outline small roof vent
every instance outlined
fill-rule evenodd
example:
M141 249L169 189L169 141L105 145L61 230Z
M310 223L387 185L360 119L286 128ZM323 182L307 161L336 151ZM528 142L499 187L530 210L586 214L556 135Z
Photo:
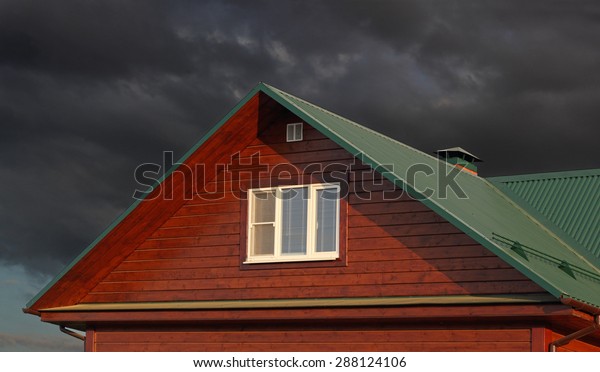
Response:
M474 163L483 161L481 159L460 147L451 147L453 148L444 149L435 151L439 158L456 167L473 174L477 176L477 167Z

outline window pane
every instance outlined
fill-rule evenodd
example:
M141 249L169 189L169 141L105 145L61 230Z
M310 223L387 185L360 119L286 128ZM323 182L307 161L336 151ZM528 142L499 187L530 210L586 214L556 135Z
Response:
M281 227L282 235L282 239L281 248L282 254L306 254L307 232L307 187L302 188L284 189L281 191L282 199L282 223Z
M264 225L254 225L252 229L253 237L252 245L253 247L253 255L273 255L274 251L274 226L270 224L266 224Z
M302 138L302 127L303 127L301 123L294 125L295 130L295 134L294 139L299 140L303 139Z
M253 223L268 222L275 222L275 195L273 191L269 191L267 192L254 192L254 210L253 217L254 215Z
M317 190L317 222L316 245L316 252L332 252L336 251L337 217L337 207L338 191L335 189L325 189L323 190Z

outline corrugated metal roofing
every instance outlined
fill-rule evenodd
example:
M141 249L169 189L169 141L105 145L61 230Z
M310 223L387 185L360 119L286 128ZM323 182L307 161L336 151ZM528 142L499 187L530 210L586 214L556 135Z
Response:
M427 154L273 87L261 83L261 90L329 137L364 162L381 171L384 176L404 189L494 253L516 268L556 297L571 297L600 308L600 267L588 259L492 184L483 178L459 171L454 178L465 198L442 186L443 181L457 169ZM432 196L423 197L432 191Z
M490 180L506 190L507 194L523 207L540 219L545 219L556 227L556 232L566 239L572 240L570 244L582 246L596 262L596 264L600 263L600 169L534 174L491 178Z

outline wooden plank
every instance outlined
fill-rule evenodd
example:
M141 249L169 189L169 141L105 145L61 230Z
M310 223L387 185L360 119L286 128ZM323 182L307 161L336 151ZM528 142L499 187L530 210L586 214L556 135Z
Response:
M386 226L364 227L354 227L350 226L348 230L348 235L349 239L358 239L384 237L397 237L414 236L438 234L449 234L458 233L459 231L456 227L447 222L443 222L441 223L430 223L416 224L396 225Z
M97 335L94 328L88 328L86 331L86 336L84 344L84 351L87 352L92 352L96 351L96 335Z
M162 270L166 270L170 269L174 270L181 269L204 269L212 267L228 267L239 266L238 258L234 256L227 256L225 257L212 257L167 259L154 260L124 261L115 269L115 272L122 271Z
M495 342L483 343L475 342L453 343L437 343L390 343L386 344L374 343L360 343L328 344L260 343L245 344L241 343L223 344L191 343L159 344L98 344L98 350L107 352L124 351L149 351L182 352L307 352L447 352L492 351L507 352L528 351L530 347L529 342L509 342L499 343Z
M206 247L224 245L239 244L240 234L232 234L230 235L197 236L195 237L167 238L146 239L137 249L146 249L169 248L200 247Z
M178 290L209 290L219 288L265 288L269 289L282 288L313 287L324 287L368 285L408 284L470 282L482 282L487 280L504 281L523 281L528 279L514 269L497 269L495 270L470 270L446 272L433 271L423 272L385 273L307 276L290 276L277 277L269 275L261 277L241 278L192 279L176 280L136 281L109 282L104 281L94 288L94 292L122 292Z
M382 214L366 216L362 215L357 215L349 216L349 227L353 228L356 227L377 227L382 226L405 225L431 223L443 223L447 221L437 214L431 211L421 211L419 212L409 212L390 214Z
M189 199L185 202L194 204L219 203L239 203L241 199L241 194L238 189L234 190L225 187L222 182L215 183L210 182L203 184L203 186L196 189L191 199Z
M210 215L224 213L239 213L240 207L240 201L222 202L218 202L212 201L209 203L203 203L195 204L191 201L181 207L173 216L176 217L185 216L206 215Z
M544 327L539 326L535 327L532 327L531 332L531 352L544 352L548 351L548 345L549 341L546 340L547 329Z
M259 134L260 135L249 144L252 146L270 144L268 145L279 144L287 144L286 140L285 125L280 125L278 126L272 126L264 132ZM304 124L303 139L304 141L328 139L328 138L316 129L308 126L305 122ZM295 119L298 122L303 121L298 118L294 119L291 117L289 117L289 123L294 122Z
M497 321L514 317L534 317L542 319L549 316L560 317L569 317L574 312L572 308L559 304L528 304L524 305L498 305L474 307L470 306L425 306L391 307L339 308L285 309L218 310L200 311L165 311L87 312L44 312L40 315L43 322L101 322L105 323L132 322L168 322L177 324L183 322L202 322L209 325L215 322L226 321L230 322L241 321L255 323L265 321L271 322L279 320L284 321L292 320L315 321L319 320L329 322L348 320L353 323L362 320L375 321L392 320L397 324L412 324L416 321L436 319L436 321L453 320L463 321L467 317L471 322L480 321Z
M363 238L354 238L350 240L352 246L351 250L375 250L385 248L407 248L414 249L418 248L455 247L466 246L479 247L472 249L481 252L486 252L486 249L464 233L454 233L450 234L428 234L413 236L391 237Z
M239 256L239 245L224 245L222 246L203 247L160 249L147 249L134 251L126 260L128 261L151 260L186 258L200 258L226 256Z
M244 271L240 272L230 267L218 267L200 270L192 269L151 270L129 271L114 271L105 278L105 282L147 280L160 280L225 278L271 276L277 277L295 275L305 276L312 275L318 276L327 274L334 275L341 275L367 273L376 273L438 271L478 269L482 270L505 269L512 267L497 257L475 257L473 258L461 258L457 259L445 258L425 261L420 259L403 261L402 263L395 261L360 263L345 267L307 268L288 268Z
M419 201L409 199L407 200L391 201L387 203L375 202L368 202L366 199L364 203L350 203L349 216L362 215L366 216L373 215L394 214L398 213L419 212L427 212L432 210Z
M480 250L478 246L461 246L457 247L438 247L416 248L409 249L403 248L390 248L375 250L350 250L348 253L349 261L353 264L361 262L397 261L423 259L422 260L449 258L462 258L485 257L496 257L493 253ZM350 246L353 246L354 240L349 240Z
M348 189L350 193L357 195L369 200L368 193L374 193L383 192L394 195L392 201L407 201L404 199L399 197L394 193L401 192L402 189L398 187L394 187L389 181L385 182L361 181L357 182L348 182Z
M240 225L234 221L233 223L212 225L181 227L164 228L162 227L156 230L151 236L151 238L171 238L194 237L204 236L225 235L239 234Z
M549 346L549 344L552 340L553 335L553 331L549 328L546 328L544 335L544 339L545 349L544 351L550 351Z
M424 342L449 343L476 342L530 342L530 329L489 329L485 330L471 329L458 329L396 330L392 329L380 330L375 329L361 330L304 330L298 329L274 331L249 331L245 330L220 332L216 331L193 331L189 329L183 329L176 332L162 331L148 331L138 332L134 331L98 332L97 343L283 343L356 343L375 342L379 343Z
M267 165L259 171L258 167L245 169L238 172L224 175L226 178L210 182L205 185L205 189L216 195L215 190L220 190L234 195L239 196L239 190L245 191L251 188L264 187L262 188L284 185L298 185L314 183L339 182L347 183L347 174L340 171L345 169L344 163L336 163L330 169L329 164L310 163L305 165L315 165L306 169L301 167L302 164L285 164L278 164L272 167ZM200 192L198 200L202 203L200 199L203 196ZM210 199L206 198L210 203Z
M215 225L231 223L236 223L240 218L240 211L232 213L223 212L223 213L199 215L192 215L172 217L163 224L160 228L179 227L189 227L198 226Z
M229 333L246 332L254 333L267 332L371 332L375 331L388 332L434 332L443 331L508 332L517 331L522 335L518 338L527 341L531 338L520 331L526 330L529 335L530 323L522 321L515 322L497 317L495 322L480 319L473 322L466 322L455 319L445 324L441 325L436 321L423 320L406 322L371 320L350 321L346 320L334 321L320 321L308 323L302 321L292 322L288 321L230 322L226 323L218 322L165 322L151 323L147 322L134 324L117 322L113 323L104 323L96 327L98 333L125 332L132 332L136 333L151 332L160 333L167 332L184 333L207 332Z
M348 152L344 149L335 149L333 150L329 150L313 151L305 153L280 154L266 155L261 155L259 158L259 164L264 165L275 165L287 163L294 164L317 163L326 163L331 161L348 160L353 159L353 155ZM232 172L247 169L255 168L258 166L252 164L252 157L240 157L240 164L232 164L228 166L228 170Z
M349 201L351 205L367 204L380 203L385 203L405 201L418 201L411 198L407 193L402 190L394 190L396 191L382 192L376 192L354 193L350 195Z
M543 289L530 281L483 282L431 283L411 283L405 284L334 286L326 287L287 287L285 291L275 288L222 288L226 285L220 284L216 289L196 290L165 290L134 292L91 292L84 298L83 302L88 303L124 302L179 301L224 300L247 299L276 298L313 298L346 297L389 296L452 295L467 294L540 293L544 293Z
M240 154L241 157L249 157L257 153L264 155L286 154L301 153L313 151L332 150L337 150L342 149L338 144L327 138L319 138L317 139L308 139L298 142L269 143L253 144L246 147Z
M359 171L352 172L349 177L350 182L369 181L374 181L379 182L383 181L386 182L391 182L383 177L382 174L370 168Z

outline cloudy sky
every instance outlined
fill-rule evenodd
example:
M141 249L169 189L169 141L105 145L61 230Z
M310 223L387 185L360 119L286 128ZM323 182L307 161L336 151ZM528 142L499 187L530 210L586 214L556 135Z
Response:
M19 309L132 202L134 168L144 162L160 162L163 151L173 151L178 159L259 81L264 81L427 152L460 145L485 160L479 173L486 176L600 167L600 6L598 1L210 1L86 1L0 0L0 320L0 350L80 350L81 343Z

